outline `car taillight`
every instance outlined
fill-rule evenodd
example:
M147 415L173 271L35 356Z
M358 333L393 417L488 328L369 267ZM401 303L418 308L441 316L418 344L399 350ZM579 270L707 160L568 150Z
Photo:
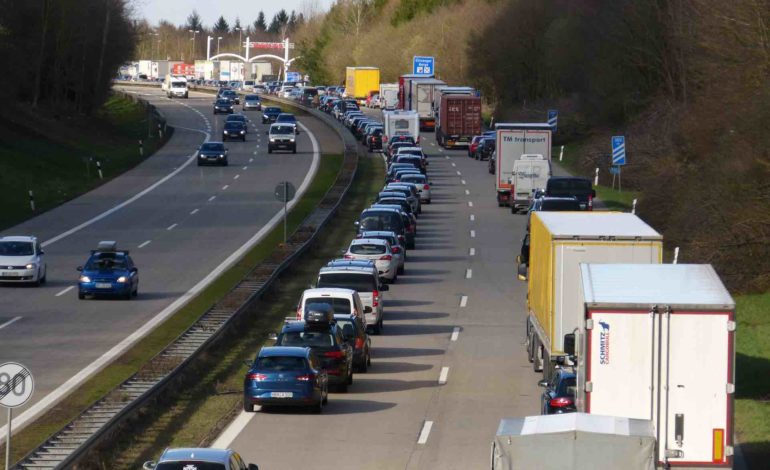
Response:
M360 349L363 348L364 344L364 342L363 338L356 338L355 341L355 347L356 349Z
M248 379L255 381L262 381L267 380L267 375L263 374L255 373L251 373L253 374L248 374Z
M400 235L399 233L398 238L400 242L403 242L405 239L404 235Z
M302 318L302 307L300 306L299 305L296 311L296 318L297 320L301 320Z
M558 397L550 400L549 403L550 406L556 408L560 408L564 407L571 406L573 405L573 401L571 398L565 397Z
M391 250L392 252L397 254L401 252L401 248L396 246L397 247L392 247Z
M354 256L349 254L345 254L344 257L344 259L354 259Z
M593 208L593 197L592 195L588 195L588 210L592 210Z
M385 255L381 257L380 256L379 260L390 261L392 260L392 255Z
M312 381L315 379L315 375L313 374L309 374L307 375L297 376L296 379L298 381L303 381L305 382Z
M430 186L429 184L425 184L423 187L423 190L430 190Z
M373 307L377 307L379 304L379 291L375 290L374 292L373 290Z
M327 357L336 359L340 359L344 357L345 353L342 351L329 351L324 353L324 356Z

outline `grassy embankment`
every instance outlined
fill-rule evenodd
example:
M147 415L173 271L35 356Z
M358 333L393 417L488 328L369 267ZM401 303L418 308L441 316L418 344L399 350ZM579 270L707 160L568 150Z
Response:
M148 139L148 114L144 106L115 95L110 98L94 116L57 118L54 113L34 113L24 110L12 115L0 115L0 185L3 189L2 206L0 213L0 229L7 228L76 197L131 168L153 153L163 143L155 131ZM100 159L105 180L100 180L93 159ZM28 193L32 189L37 211L31 211ZM140 156L138 142L143 139L145 157Z

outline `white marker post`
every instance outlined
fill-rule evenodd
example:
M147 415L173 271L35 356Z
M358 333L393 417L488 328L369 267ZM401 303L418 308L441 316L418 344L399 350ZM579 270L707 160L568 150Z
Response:
M598 166L595 170L595 173L594 186L598 186L599 182L599 169Z
M680 250L678 246L676 248L675 246L674 253L673 264L677 264L678 263L679 251Z
M632 214L635 214L636 207L637 203L637 199L633 199L632 206Z
M141 140L139 140L139 153L140 157L143 157L144 153L143 148L143 141Z
M35 206L34 195L32 190L29 190L28 192L29 198L30 208L32 212L35 212L36 208Z
M100 180L101 179L103 179L103 174L101 166L101 162L98 160L97 159L96 164Z
M566 146L562 145L560 149L560 153L559 160L561 162L563 160L564 148Z

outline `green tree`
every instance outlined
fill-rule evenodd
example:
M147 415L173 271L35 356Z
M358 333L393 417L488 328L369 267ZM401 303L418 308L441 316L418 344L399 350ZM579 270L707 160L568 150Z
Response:
M289 20L289 17L287 13L283 8L277 13L275 14L268 29L268 33L277 34L284 32Z
M267 30L267 26L264 13L263 11L260 11L256 20L254 21L253 26L255 31L258 32L266 32Z
M196 10L193 10L191 14L187 18L187 22L184 28L195 30L202 30L202 24L201 19L199 15Z
M221 15L214 25L213 30L215 34L227 34L230 30L229 23Z

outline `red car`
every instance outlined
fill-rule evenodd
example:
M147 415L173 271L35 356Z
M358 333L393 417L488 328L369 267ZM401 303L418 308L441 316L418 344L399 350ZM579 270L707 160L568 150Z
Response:
M475 136L473 136L471 141L468 147L468 157L473 158L479 143L483 136L479 135Z

